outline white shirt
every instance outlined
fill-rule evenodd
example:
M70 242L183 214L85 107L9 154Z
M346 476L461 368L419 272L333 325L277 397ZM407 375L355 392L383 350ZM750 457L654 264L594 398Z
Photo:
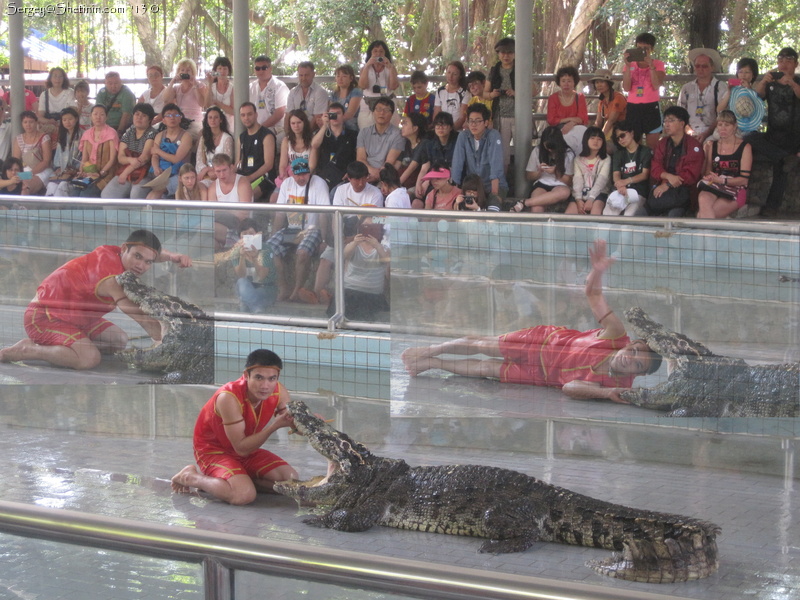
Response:
M695 134L705 133L717 118L717 112L716 108L720 100L728 90L728 83L712 77L710 84L701 92L696 80L688 82L682 86L677 103L689 112L689 125Z
M442 87L435 93L435 105L440 107L442 111L450 113L453 117L455 123L462 115L462 105L467 105L472 97L471 92L461 89L454 92L448 92L446 87Z
M58 96L53 95L50 89L44 91L39 97L38 111L48 112L48 107L46 97L49 97L49 113L60 113L64 108L76 106L76 101L74 95L74 91L71 89L63 89Z
M538 182L551 187L558 186L566 186L567 184L560 180L555 173L541 172ZM536 146L531 153L528 163L525 170L533 172L540 171L540 164L539 154L540 146ZM565 162L565 175L574 175L574 161L575 157L573 151L568 148L566 153Z
M299 186L295 181L294 177L288 176L283 182L280 188L277 204L305 204L306 186ZM308 185L308 205L319 205L330 206L329 191L327 185L323 179L313 174ZM317 226L319 215L315 213L287 213L287 227L299 229L309 229Z
M378 188L368 183L362 191L358 193L354 191L350 182L339 186L336 190L333 201L333 205L344 206L367 206L384 207L384 200L383 196Z
M271 77L266 86L262 89L258 80L251 84L249 90L249 98L252 103L256 105L258 123L262 124L271 117L276 110L282 107L286 107L289 93L288 87L284 82L273 76ZM283 119L272 128L276 134L283 132Z
M302 103L305 99L305 105L304 109L314 129L314 116L323 114L327 109L329 101L327 92L317 84L312 83L305 98L303 96L301 85L296 86L289 91L286 107L286 112L293 110L302 108Z
M385 197L384 208L411 208L411 202L406 188L400 187L393 191Z

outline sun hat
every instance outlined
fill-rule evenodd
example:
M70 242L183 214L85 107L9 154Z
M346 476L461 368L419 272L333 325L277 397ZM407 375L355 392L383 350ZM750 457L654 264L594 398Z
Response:
M423 176L422 180L425 181L435 179L450 179L451 173L449 169L443 168L432 170Z
M740 132L745 133L755 131L761 126L765 113L764 102L753 89L740 86L735 86L730 89L729 103L728 103L730 110L736 115L737 121L737 126Z
M720 70L722 63L721 55L716 50L709 48L696 48L689 51L687 57L689 62L693 65L697 57L702 56L707 56L710 60L712 64L712 70L716 71Z
M611 70L607 69L597 69L597 71L589 78L589 82L593 83L599 80L608 82L612 87L615 83L613 79Z

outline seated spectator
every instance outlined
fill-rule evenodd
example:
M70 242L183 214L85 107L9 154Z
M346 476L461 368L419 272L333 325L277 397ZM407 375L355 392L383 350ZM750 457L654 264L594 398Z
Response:
M623 54L625 61L623 68L623 88L628 94L627 101L626 118L635 128L637 142L646 134L646 145L654 150L659 139L662 129L661 111L659 106L660 90L666 75L664 62L653 58L652 54L656 43L656 37L649 33L642 33L635 39L635 45L643 54L642 60L634 60L639 57L631 57L627 51Z
M339 66L335 71L335 89L330 95L329 99L332 104L337 103L343 107L344 113L344 127L348 130L358 132L359 128L358 123L358 115L361 108L363 93L358 84L354 70L350 65L345 64Z
M453 118L455 131L464 129L467 116L466 110L471 98L466 81L466 69L461 61L453 61L448 64L445 74L446 84L438 89L435 96L434 117L442 111L450 113Z
M46 196L64 197L69 196L70 182L80 169L81 155L79 142L82 134L79 124L79 115L75 107L67 107L62 112L60 116L53 162L53 173L47 185Z
M234 116L235 112L233 85L229 78L233 76L233 70L231 62L226 56L218 56L215 60L212 67L212 71L207 74L206 95L204 105L206 109L213 107L219 108L222 112L227 122L227 132L232 133L235 128Z
M399 175L396 168L391 163L386 163L379 173L379 188L384 197L384 208L411 208L411 202L407 190L400 184Z
M208 189L207 201L238 203L252 203L252 189L246 177L237 173L230 156L223 154L216 154L212 160L212 165L216 175L214 183ZM231 213L240 221L250 217L250 210L238 210Z
M425 120L425 132L432 126L434 114L435 97L428 89L428 85L429 81L427 75L422 71L416 70L411 74L410 81L412 89L412 94L408 96L404 108L403 115L420 114Z
M369 181L374 183L379 180L380 170L386 162L395 165L405 147L405 142L399 129L390 123L396 107L393 101L384 97L379 97L375 102L372 112L374 124L361 128L358 135L356 156L358 161L367 164L370 172Z
M470 93L471 97L467 106L477 103L483 103L490 111L490 116L493 103L493 100L489 99L483 97L484 90L486 82L486 75L481 71L472 71L467 76L465 81L466 81L467 88ZM491 126L491 116L490 118L490 128Z
M567 145L558 127L549 126L542 132L540 144L533 149L526 168L527 179L534 182L533 190L529 198L518 202L514 205L513 210L519 212L529 209L533 213L550 212L563 212L571 199L571 187L574 170L574 153Z
M103 105L107 111L106 124L117 131L118 137L125 133L132 121L132 113L136 100L132 91L123 83L118 72L110 71L105 76L105 85L98 93L96 99L96 105Z
M502 201L499 196L493 195L487 198L483 183L478 176L473 174L466 177L462 183L462 194L456 197L453 209L456 210L485 211L498 212L502 209Z
M133 123L123 135L118 148L116 176L111 179L102 191L101 198L126 198L143 199L147 197L150 189L144 186L151 161L152 150L156 133L151 124L155 115L151 104L141 103L135 106L133 112Z
M38 113L38 98L31 90L26 87L24 90L24 96L25 108L24 110ZM0 93L0 98L5 102L7 106L11 107L11 93L10 86L6 86L6 89Z
M152 65L147 68L146 74L149 87L140 97L138 102L151 105L155 116L152 123L153 126L161 121L161 113L165 104L166 88L163 81L164 76L162 67L156 65Z
M651 167L651 180L655 184L646 202L639 212L649 216L656 216L683 217L690 206L690 191L698 182L701 176L704 159L702 149L696 139L686 134L686 129L689 119L689 115L685 108L678 106L671 106L664 111L663 127L665 136L657 145Z
M512 138L514 142L513 148L517 146L514 136L515 120L515 39L506 37L496 43L494 49L498 56L499 60L490 70L484 89L483 98L492 100L492 107L490 113L493 128L498 130L501 135L503 154L502 158L504 173L506 172L510 163L512 148Z
M192 145L191 135L185 130L181 128L183 114L179 106L173 103L167 103L162 111L162 121L166 127L156 134L151 152L151 168L150 173L154 178L146 182L143 186L152 188L146 199L158 199L163 197L165 192L169 196L174 196L178 183L178 172L180 168L189 158ZM169 172L169 175L161 175L165 172Z
M618 148L612 158L612 174L614 189L607 199L603 214L613 216L622 214L629 216L636 214L640 206L645 200L649 194L649 184L652 155L652 151L646 145L640 145L636 136L634 126L627 121L621 121L616 124L614 130L615 137L614 141Z
M281 186L283 182L291 176L291 165L295 159L301 158L310 164L312 151L311 143L313 138L311 125L304 110L295 109L288 114L288 118L285 138L281 142L280 156L277 185Z
M23 132L15 137L12 144L12 156L21 160L24 167L22 176L23 182L21 195L35 195L45 188L53 172L52 167L52 146L50 136L38 130L38 116L33 111L23 111L20 116Z
M61 112L66 108L76 106L74 92L70 87L70 83L65 71L59 67L53 67L49 72L45 85L46 89L39 97L38 107L39 127L42 132L48 134L54 140L59 124Z
M753 89L753 85L759 74L758 62L751 58L742 58L737 63L737 72L736 77L728 80L728 90L722 97L717 108L718 114L725 110L730 110L736 115L738 134L743 135L758 130L762 124L764 113L764 102Z
M203 201L207 201L207 188L198 182L198 177L194 166L189 163L184 163L181 167L178 173L178 186L175 193L175 199L180 200Z
M322 124L322 115L327 109L329 101L327 92L319 85L314 83L315 73L314 63L308 61L303 61L298 66L297 71L298 85L291 89L288 96L286 109L287 113L284 122L284 131L289 131L289 116L293 110L300 110L304 111L313 131L317 130Z
M310 162L310 167L315 174L323 178L331 191L342 182L348 165L356 160L357 132L346 127L344 106L335 102L329 105L327 112L323 114L322 125L313 138L311 144L312 151Z
M277 148L275 134L269 129L258 122L256 106L250 102L246 102L241 105L239 115L245 130L240 134L239 147L239 164L236 172L246 177L252 188L254 201L258 201L263 198L269 199L275 188L274 179L277 173L277 164L275 160Z
M203 119L201 135L196 154L195 165L200 183L208 187L215 179L214 169L211 163L214 156L218 154L234 155L233 139L228 128L228 123L223 110L215 105L208 108Z
M547 109L547 123L551 126L558 126L566 142L576 155L581 153L583 134L588 123L588 115L585 95L576 92L581 80L577 69L571 66L564 66L557 71L554 78L560 90L549 97Z
M21 195L23 181L19 176L24 170L21 160L15 157L10 157L0 164L0 194L7 195ZM8 202L0 202L0 209L8 209L17 207L14 203Z
M419 159L424 162L420 167L415 194L415 198L424 198L428 191L429 184L421 179L430 169L433 163L440 163L449 168L452 164L458 133L454 131L452 117L448 112L441 112L434 118L434 135L423 141L423 155Z
M80 127L83 132L91 127L91 112L94 105L89 100L89 95L90 91L88 83L86 81L80 80L74 85L74 95L76 102L76 106L75 107L80 116Z
M237 278L236 289L240 304L240 311L253 314L263 313L275 303L278 295L277 274L269 247L263 244L263 239L255 245L247 243L251 239L244 236L262 236L262 230L254 219L244 219L240 226L240 239L233 247L230 257Z
M261 55L254 59L254 68L256 79L249 87L249 101L256 106L257 114L257 121L260 125L269 129L275 134L278 142L282 140L284 132L284 119L289 91L288 86L282 81L272 75L272 63L269 57Z
M402 117L401 122L401 134L405 141L405 147L399 158L401 175L400 179L402 185L409 189L410 194L414 193L420 167L424 160L424 138L426 130L426 122L425 117L417 113L413 113Z
M276 214L273 223L273 234L267 242L272 252L278 279L278 301L302 302L314 304L318 302L316 294L305 287L312 260L325 240L323 239L324 231L319 227L320 215L316 213L291 213L281 212ZM277 204L330 206L329 191L323 179L310 173L308 162L305 158L295 158L291 166L291 175L282 183L277 200ZM291 246L295 248L294 286L290 287L285 259Z
M607 154L605 136L600 128L592 126L586 129L582 142L582 151L574 161L574 169L572 199L565 210L565 214L584 214L601 215L605 206L611 180L611 157Z
M372 112L378 99L383 98L389 99L394 98L394 93L399 86L398 76L387 44L381 40L375 40L368 47L366 53L366 61L360 72L358 85L362 90L364 99L361 104L358 121L359 129L363 129L374 124ZM394 104L390 99L393 114L394 110Z
M622 93L615 91L611 70L599 68L589 81L593 86L599 97L595 122L595 126L602 128L609 150L614 149L614 125L618 122L625 120L627 107L627 101Z
M197 67L193 59L185 58L177 63L175 73L165 93L165 104L174 103L181 109L182 117L191 121L187 129L191 137L193 146L197 144L202 130L203 109L206 95L206 87L204 83L197 80Z
M388 249L382 245L384 225L373 223L372 217L363 216L359 220L357 233L344 249L344 313L346 320L377 321L379 312L389 310L389 304L385 294L386 284L389 274L389 265L390 257ZM327 309L327 316L332 316L336 308L332 298Z
M697 218L725 218L745 205L747 188L753 159L751 146L738 135L735 113L725 110L718 115L717 122L718 140L708 140L704 146L705 156L705 175L698 185L700 192L698 198L699 208Z
M114 176L119 143L119 139L114 128L106 124L107 111L105 105L96 105L93 109L91 114L93 126L82 134L79 146L82 153L81 169L73 180L70 195L91 198L100 197L102 191Z
M487 194L494 194L503 197L507 194L508 188L503 166L503 152L501 135L496 129L488 129L489 111L483 104L474 104L467 107L467 128L459 133L454 152L451 169L452 180L458 186L466 175L477 174L484 183Z
M721 57L717 51L709 48L694 48L688 54L688 58L693 67L696 79L683 85L679 93L678 104L687 110L690 116L689 123L691 133L701 144L710 136L714 134L716 128L717 108L721 98L728 92L728 84L714 77L714 73L721 68Z
M461 189L453 185L450 179L451 175L450 170L437 164L425 175L425 179L431 184L432 189L424 199L424 205L420 208L438 210L453 210L456 197L461 194ZM418 207L412 204L413 209Z

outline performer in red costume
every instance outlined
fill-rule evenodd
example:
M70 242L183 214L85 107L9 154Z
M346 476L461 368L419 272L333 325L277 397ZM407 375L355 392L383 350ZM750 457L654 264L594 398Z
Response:
M298 478L297 472L281 458L261 447L271 435L280 428L293 426L293 422L286 406L290 399L288 391L278 380L282 366L282 360L272 351L261 349L249 353L242 377L219 388L201 410L194 429L194 452L200 471L193 465L188 465L172 478L172 490L179 493L188 493L193 488L198 488L230 504L241 505L253 502L258 491L271 492L274 482Z
M7 348L0 350L0 362L28 360L43 360L55 365L81 370L93 368L99 364L102 353L111 353L123 350L127 346L128 335L120 328L103 317L118 307L141 325L157 345L162 338L161 323L141 312L140 307L126 297L115 276L129 270L140 276L148 271L154 262L171 261L183 267L191 266L191 258L163 250L157 237L149 230L137 230L132 233L121 247L108 245L98 247L90 253L71 260L51 273L40 285L24 316L24 325L28 337Z
M631 388L635 376L656 372L661 363L661 357L650 349L643 340L632 341L626 336L623 323L609 307L602 290L602 277L614 261L606 255L606 242L598 239L590 250L592 269L586 280L585 292L592 312L602 328L582 332L555 326L539 326L503 335L497 338L467 337L431 346L406 349L402 356L407 371L413 376L430 369L442 369L459 375L496 378L504 382L560 387L568 396L579 399L600 398L625 403L619 394L623 389ZM444 359L442 355L480 355L489 357L480 359Z

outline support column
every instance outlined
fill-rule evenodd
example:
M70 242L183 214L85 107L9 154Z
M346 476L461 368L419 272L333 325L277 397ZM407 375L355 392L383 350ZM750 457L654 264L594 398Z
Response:
M517 0L515 11L516 30L515 35L515 120L514 149L514 192L516 197L526 197L527 184L525 169L531 149L532 131L532 59L533 55L532 34L532 20L533 4L532 0Z

